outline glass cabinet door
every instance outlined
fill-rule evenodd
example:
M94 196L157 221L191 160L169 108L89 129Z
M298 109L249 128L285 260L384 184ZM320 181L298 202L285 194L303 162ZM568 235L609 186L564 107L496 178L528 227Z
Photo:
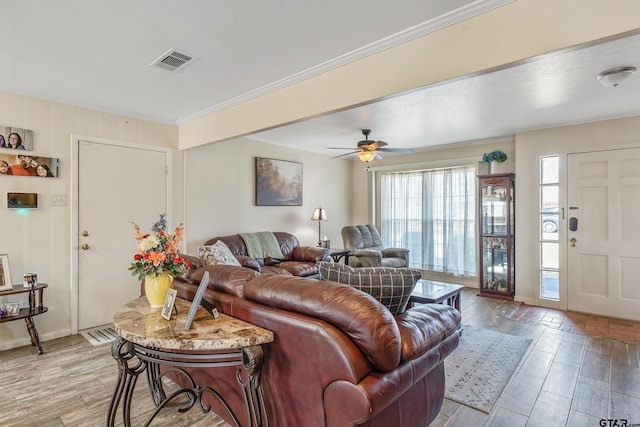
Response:
M507 216L509 212L507 195L509 190L503 186L496 186L488 185L481 188L481 201L482 205L481 209L482 215L482 234L505 234L507 225Z
M483 243L483 279L482 283L483 289L503 292L507 291L509 268L508 269L507 244L507 237L482 237Z

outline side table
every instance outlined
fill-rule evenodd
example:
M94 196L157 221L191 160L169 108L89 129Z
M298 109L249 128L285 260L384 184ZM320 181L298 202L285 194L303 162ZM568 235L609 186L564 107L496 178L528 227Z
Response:
M238 419L219 392L209 387L196 384L193 378L184 368L209 368L238 366L237 380L243 391L250 425L256 427L269 425L260 383L260 375L265 357L263 346L275 340L272 332L221 313L216 320L200 305L190 330L184 331L187 316L191 303L181 299L175 300L179 314L172 315L169 321L162 318L160 309L152 309L144 296L128 303L114 315L114 327L118 336L112 346L112 355L118 364L118 379L108 412L107 426L114 426L118 408L122 399L122 414L125 427L131 426L131 407L133 394L138 375L146 370L148 382L156 409L144 426L148 426L156 416L172 399L181 394L187 394L188 402L177 411L184 412L198 404L203 413L209 412L209 407L202 402L203 392L212 393L221 401L238 427ZM185 388L167 397L163 389L160 365L165 365L189 380L192 388ZM241 375L240 367L244 367L245 375Z
M29 307L20 309L19 314L0 318L0 323L8 322L20 319L24 319L31 339L31 344L36 347L38 356L45 353L40 343L39 337L33 317L47 312L48 308L43 305L43 291L49 285L45 283L41 283L33 287L25 287L21 285L14 285L12 290L0 291L0 296L4 296L16 294L29 293Z
M412 307L417 303L428 303L445 304L450 306L461 312L461 297L460 293L464 286L455 284L419 279L409 299L408 307ZM461 337L463 331L461 323L458 327L458 333Z
M460 293L464 286L460 285L419 279L409 299L409 305L412 306L416 303L444 303L453 307L460 312Z
M329 251L330 251L329 255L333 260L333 261L337 263L341 261L340 260L344 258L344 264L348 266L348 261L350 253L350 250L346 249L338 249L330 248Z

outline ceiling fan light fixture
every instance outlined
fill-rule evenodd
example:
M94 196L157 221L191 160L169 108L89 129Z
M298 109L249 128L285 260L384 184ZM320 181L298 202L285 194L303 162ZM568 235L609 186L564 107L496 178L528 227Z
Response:
M623 67L619 67L607 70L600 73L596 77L598 81L602 86L607 87L616 87L625 82L632 77L636 70L636 68L631 66L627 66Z
M362 151L358 153L357 154L358 158L363 162L367 163L375 159L375 158L377 154L375 151Z

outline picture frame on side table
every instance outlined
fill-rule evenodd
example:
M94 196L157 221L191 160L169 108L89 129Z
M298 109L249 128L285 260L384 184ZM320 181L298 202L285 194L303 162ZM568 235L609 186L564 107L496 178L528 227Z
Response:
M0 291L4 291L13 290L13 286L11 278L9 262L8 254L0 254Z
M161 317L167 320L170 320L171 315L175 307L175 303L177 295L177 290L173 289L169 289L161 312Z
M209 280L209 273L207 270L204 274L200 283L189 310L185 325L185 331L189 331L189 330L194 319L197 311L197 309L200 305L204 292L207 289Z

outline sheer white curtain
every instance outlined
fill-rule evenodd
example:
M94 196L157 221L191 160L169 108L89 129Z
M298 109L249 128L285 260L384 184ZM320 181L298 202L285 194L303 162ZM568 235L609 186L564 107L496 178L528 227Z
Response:
M410 249L410 267L447 273L462 276L476 276L476 270L476 201L475 168L471 166L413 172L381 173L381 235L386 247L402 247Z

